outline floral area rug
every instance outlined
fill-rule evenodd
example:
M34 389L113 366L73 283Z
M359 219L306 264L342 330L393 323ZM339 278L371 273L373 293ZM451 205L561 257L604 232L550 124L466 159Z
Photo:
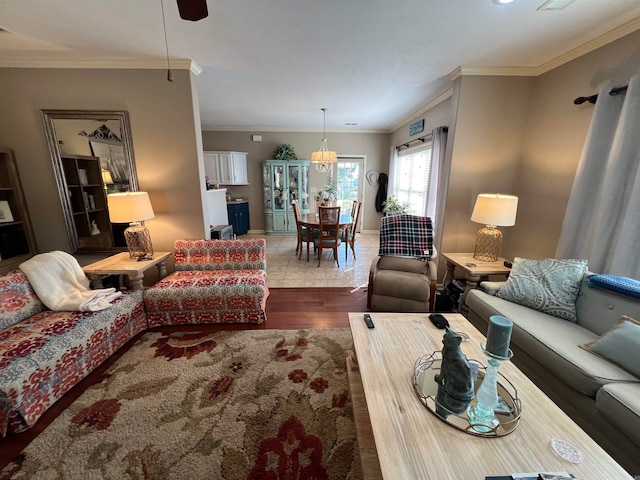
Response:
M147 333L106 372L98 383L88 389L0 473L0 479L165 479L169 480L222 479L362 479L345 359L352 340L348 329L282 330L232 331L213 333Z

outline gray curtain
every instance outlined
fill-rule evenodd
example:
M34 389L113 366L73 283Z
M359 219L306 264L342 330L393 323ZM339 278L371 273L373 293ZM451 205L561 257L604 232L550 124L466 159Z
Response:
M447 140L448 127L444 126L436 127L432 132L432 160L426 209L426 215L432 219L434 234L434 245L438 251L441 251L441 244L445 206L450 170L450 165L445 162L445 155Z
M627 93L613 96L609 95L610 85L599 92L591 124L570 196L556 253L556 258L583 258L589 260L589 270L600 273L608 273L640 279L640 76L635 76L630 80Z

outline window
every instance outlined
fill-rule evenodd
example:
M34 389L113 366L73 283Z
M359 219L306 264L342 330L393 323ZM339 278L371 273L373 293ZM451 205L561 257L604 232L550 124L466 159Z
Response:
M406 149L398 152L395 170L393 192L397 199L402 202L409 202L411 213L420 216L425 216L432 156L432 143L428 141L418 147Z
M361 165L362 161L357 159L347 159L339 158L337 165L337 206L341 206L341 212L351 212L352 205L354 200L360 200L359 190Z

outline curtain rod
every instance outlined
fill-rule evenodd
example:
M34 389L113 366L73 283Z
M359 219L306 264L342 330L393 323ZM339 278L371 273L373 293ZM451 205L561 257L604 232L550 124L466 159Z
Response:
M582 103L588 102L595 105L598 95L599 94L595 94L590 96L584 97L579 97L575 99L573 103L577 105L584 104ZM615 87L610 90L608 95L615 95L627 93L628 85L624 85L626 86Z
M431 139L432 135L431 133L430 133L426 135L409 141L395 147L397 150L401 150L407 148L409 148L410 144L414 143L419 141L423 143L426 141Z

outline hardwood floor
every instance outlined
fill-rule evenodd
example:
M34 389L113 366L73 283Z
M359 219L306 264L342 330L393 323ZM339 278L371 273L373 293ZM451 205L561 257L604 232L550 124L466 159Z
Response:
M165 327L154 329L164 331L206 331L268 329L349 328L347 312L366 311L367 291L363 288L271 288L267 306L267 321L261 325L204 325ZM21 451L59 415L90 386L97 382L105 371L136 342L143 332L131 340L59 400L42 416L34 427L25 432L0 439L0 469L18 457Z

